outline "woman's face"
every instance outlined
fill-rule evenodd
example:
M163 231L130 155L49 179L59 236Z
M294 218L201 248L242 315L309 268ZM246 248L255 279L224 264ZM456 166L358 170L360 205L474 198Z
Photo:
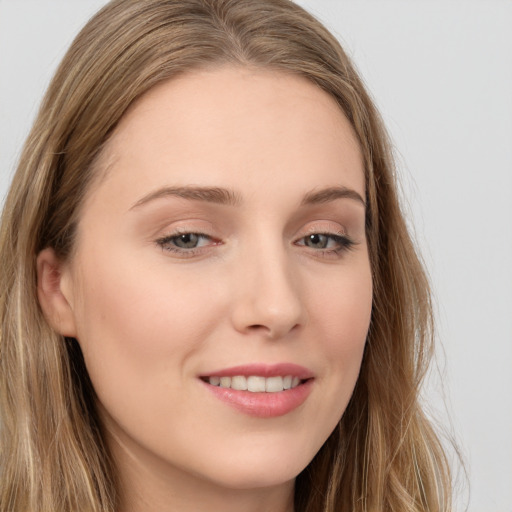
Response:
M79 342L98 400L109 443L121 468L137 468L137 475L197 479L232 489L273 486L290 482L311 460L342 417L358 376L371 313L372 285L365 229L365 182L361 152L349 123L331 97L304 79L284 73L242 68L227 67L187 74L156 87L138 101L120 123L101 160L104 168L88 193L81 214L74 255L62 267L60 285L69 307L69 331Z

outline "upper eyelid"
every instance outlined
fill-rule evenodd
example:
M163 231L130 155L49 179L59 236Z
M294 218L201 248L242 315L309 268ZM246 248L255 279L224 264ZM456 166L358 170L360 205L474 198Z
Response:
M183 235L189 234L193 234L204 237L213 239L216 237L206 231L190 229L178 229L170 233L157 238L157 240L170 239L176 238ZM339 230L339 231L324 229L325 230L313 228L306 230L299 236L294 239L299 240L310 235L315 234L319 234L329 236L348 236L346 230Z
M317 234L327 235L328 236L349 237L348 230L338 222L323 220L325 221L314 221L305 225L307 226L299 231L302 234L295 239L299 240L310 235Z
M168 239L181 236L187 234L195 234L211 238L215 238L213 233L214 229L211 229L202 227L200 228L192 226L176 226L178 227L170 228L168 227L160 231L164 233L160 236L157 236L156 239Z
M351 245L355 245L356 242L343 231L337 232L331 232L327 230L316 230L312 229L298 237L293 239L293 244L297 244L297 242L302 241L307 237L314 234L322 235L333 238L335 237L340 238L344 238ZM215 242L215 237L209 234L200 231L186 230L180 230L165 236L159 237L155 242L159 245L163 245L183 235L189 234L193 234L203 238L209 239L211 241ZM191 252L195 249L201 249L201 247L188 249L176 247L177 251ZM214 243L210 245L222 245L218 239L217 243Z
M194 217L188 218L178 218L159 227L158 231L163 234L157 238L170 237L188 233L193 233L220 239L225 238L229 234L236 234L237 228L232 217L226 225L226 219L223 219L219 227L218 223L219 219L206 218L202 216ZM338 218L338 215L332 217L324 214L316 215L309 218L293 219L284 226L283 236L297 239L314 233L347 236L355 229L351 219Z
M303 224L302 228L294 230L298 238L316 233L320 234L348 236L348 229L337 220L317 219ZM205 221L198 219L193 219L191 225L187 225L187 222L182 223L185 225L179 225L175 227L168 226L167 229L161 229L168 232L160 238L177 236L190 233L207 236L215 238L214 232L218 230L208 221L209 227L192 225L198 220L201 224Z
M305 231L303 235L302 234L300 238L313 234L321 234L329 236L348 236L347 230L343 229L338 230L332 229L323 229L313 228Z

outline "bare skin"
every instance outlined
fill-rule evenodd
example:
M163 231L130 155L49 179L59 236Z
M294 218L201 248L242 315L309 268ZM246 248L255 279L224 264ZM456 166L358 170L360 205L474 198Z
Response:
M38 255L40 302L48 318L60 333L78 339L95 390L110 446L119 469L123 512L263 512L292 512L294 482L332 432L346 408L358 376L371 314L372 286L365 230L365 182L361 152L349 123L332 98L304 79L282 73L248 68L226 67L191 73L156 87L139 100L121 121L103 156L105 171L87 193L78 228L76 249L69 261L59 261L50 248ZM289 363L307 369L308 377L295 386L309 386L303 401L284 412L264 397L257 408L246 410L218 398L209 379L225 368L256 363L266 368ZM274 395L291 397L290 389Z

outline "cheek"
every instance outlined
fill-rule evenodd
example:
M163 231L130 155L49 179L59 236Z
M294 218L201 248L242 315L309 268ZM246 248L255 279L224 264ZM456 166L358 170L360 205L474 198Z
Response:
M294 275L308 319L295 346L282 339L283 357L293 359L315 369L320 377L311 397L295 415L278 419L266 430L210 401L192 379L197 362L213 356L215 361L232 351L240 358L250 346L234 345L229 316L235 289L241 282L230 279L228 271L187 270L164 264L152 265L141 258L102 253L101 257L83 259L82 299L77 310L79 318L79 337L88 371L102 407L105 424L117 436L121 432L152 453L158 454L179 467L200 469L211 477L233 481L258 476L261 480L295 476L313 457L335 427L347 405L357 378L370 317L372 297L370 272L365 265L343 268L334 276L312 267L300 267ZM231 461L225 458L230 452L234 456Z
M373 296L371 272L368 261L363 261L347 271L340 272L340 276L325 282L323 289L315 291L311 306L313 319L312 323L324 331L323 337L325 349L338 355L335 360L341 363L353 352L360 352L364 346L370 322Z
M372 303L372 284L371 273L369 265L364 264L355 272L350 272L333 281L337 283L325 287L322 294L318 293L311 309L313 317L311 323L317 327L318 337L316 345L325 364L324 382L325 404L330 404L330 421L333 428L342 415L351 396L359 374L371 317Z
M196 282L191 286L186 277L176 273L171 276L144 266L136 261L126 262L101 260L101 264L92 259L85 263L82 299L77 312L79 320L79 339L89 374L99 397L102 402L120 403L122 407L140 398L141 403L155 396L155 388L176 386L183 373L187 371L187 363L193 353L199 349L210 331L215 320L219 315L206 283ZM130 390L129 394L119 393L121 389Z

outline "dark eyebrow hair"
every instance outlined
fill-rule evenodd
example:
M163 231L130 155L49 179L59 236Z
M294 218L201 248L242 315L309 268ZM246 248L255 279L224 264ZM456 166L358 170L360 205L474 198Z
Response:
M343 186L339 186L335 187L330 187L310 192L305 195L300 205L310 205L326 203L339 199L345 199L345 198L354 200L362 204L366 209L366 202L360 194L354 190Z
M208 202L223 205L236 206L240 205L242 201L240 195L234 191L228 189L217 187L191 186L184 186L174 187L168 186L149 193L134 204L129 210L137 208L153 200L170 196L178 197L189 200L195 200ZM360 203L366 208L366 202L359 193L352 189L341 186L330 187L309 192L304 197L301 202L301 206L320 204L330 202L339 199L351 199Z
M178 187L164 187L148 194L135 203L130 209L139 207L153 200L170 196L174 196L190 200L196 200L225 205L237 206L241 203L241 199L237 193L228 189L217 187L189 186L180 186Z

